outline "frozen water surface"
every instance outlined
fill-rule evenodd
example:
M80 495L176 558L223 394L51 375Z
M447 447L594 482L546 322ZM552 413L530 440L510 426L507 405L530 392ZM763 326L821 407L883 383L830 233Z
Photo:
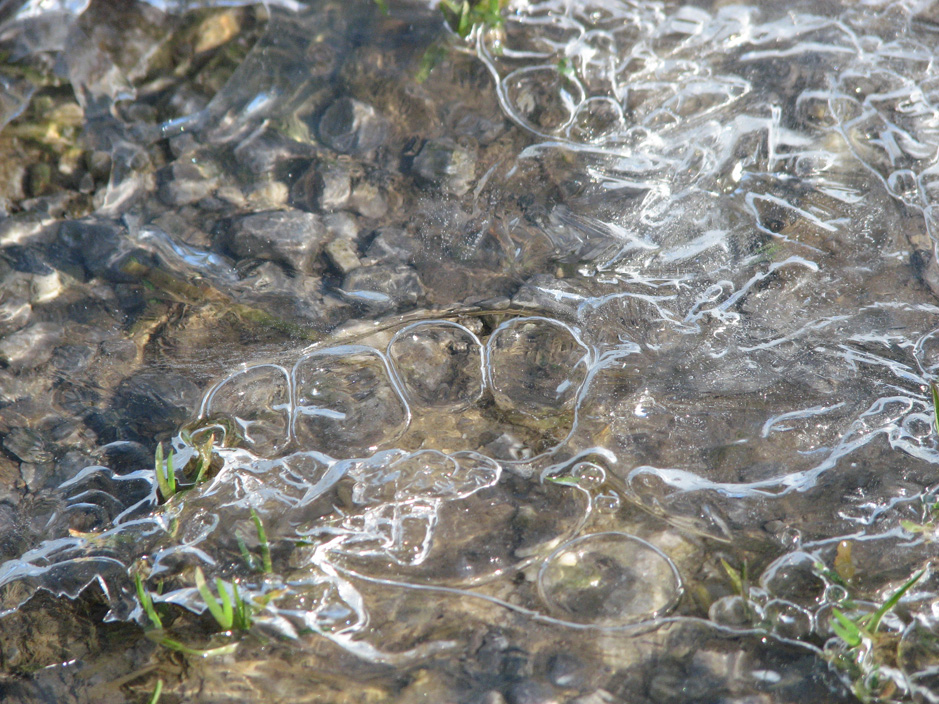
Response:
M374 2L90 2L16 2L0 14L0 530L0 697L5 701L146 702L160 679L165 701L675 702L937 701L939 442L931 387L939 368L939 72L939 13L929 2L713 3L614 1L508 3L503 24L455 37L434 6L390 0L387 15ZM237 594L251 619L222 626L208 608ZM169 462L153 463L160 442L179 482L168 490Z

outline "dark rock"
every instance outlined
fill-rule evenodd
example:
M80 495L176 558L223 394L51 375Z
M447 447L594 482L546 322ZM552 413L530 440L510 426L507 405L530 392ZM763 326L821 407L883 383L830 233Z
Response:
M335 213L323 217L323 221L331 235L335 237L340 237L357 242L359 235L359 228L354 217L346 213Z
M414 253L418 251L420 244L403 229L391 227L378 228L377 233L365 253L370 260L376 263L407 263Z
M80 264L88 277L100 277L113 282L132 283L138 280L137 276L127 272L129 260L135 260L145 266L155 266L157 262L153 254L133 246L127 238L125 228L115 223L107 221L71 220L62 223L59 229L57 241L50 252L55 259L51 262L56 268L65 269L74 268L75 263Z
M178 158L185 154L195 151L200 145L193 134L189 132L185 132L175 136L169 140L170 150L174 157Z
M154 454L141 443L130 441L117 441L105 445L98 449L95 459L101 465L107 467L118 474L127 474L140 469L152 468L154 461Z
M102 180L106 180L110 175L112 163L111 155L108 151L96 150L91 152L88 158L88 167L89 171L95 179Z
M0 290L0 336L5 336L24 327L29 321L32 311L31 305L25 298Z
M172 431L192 415L196 408L200 397L199 390L188 378L169 370L149 369L133 375L120 383L113 398L113 408L122 418L127 425L143 437L148 438Z
M0 249L0 254L9 261L12 267L15 271L32 274L47 275L52 273L53 269L45 262L41 253L34 248L17 245L11 245Z
M327 230L318 215L298 210L284 210L263 212L240 217L222 229L219 235L219 241L238 257L268 260L281 263L296 271L309 271L312 259L319 255L328 238Z
M131 363L136 359L138 352L137 346L132 341L123 339L114 339L101 342L99 346L99 352L102 357L106 358L109 364L120 363Z
M476 158L475 154L449 140L429 140L414 159L411 169L418 181L426 185L433 186L460 197L469 191L475 178Z
M363 155L373 150L381 144L386 132L386 122L372 106L347 97L343 97L333 102L322 115L319 124L319 135L324 144L341 153Z

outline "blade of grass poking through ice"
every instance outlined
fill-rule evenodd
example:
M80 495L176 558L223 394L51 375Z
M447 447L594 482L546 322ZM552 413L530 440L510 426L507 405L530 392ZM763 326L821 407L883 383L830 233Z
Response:
M262 572L270 575L273 571L269 544L263 524L259 516L253 507L250 511L252 519L255 525L262 558Z
M226 631L231 630L234 620L233 607L229 596L221 579L215 578L221 604L210 591L201 568L197 567L195 573L195 581L198 591L202 596L210 612L222 629Z
M170 499L176 492L176 486L175 473L173 465L173 453L170 454L164 463L164 455L162 443L158 443L155 455L155 471L157 483L160 493L165 501Z
M211 464L212 454L212 449L214 442L214 435L210 433L205 442L197 446L198 452L198 466L196 475L193 484L198 485L205 481L206 476Z
M870 634L876 633L883 618L886 614L894 608L906 592L910 590L925 574L925 570L921 570L903 585L893 594L888 598L880 608L868 617L863 618L863 624Z
M252 622L252 612L250 604L242 598L238 589L237 585L233 584L232 587L234 602L234 620L233 625L236 630L245 631L250 629Z
M155 609L150 593L145 588L141 576L137 573L134 578L138 598L144 611L150 620L153 628L163 630L163 625L161 619Z
M850 647L858 647L862 642L862 635L860 630L857 625L841 612L833 607L832 612L833 618L830 622L831 628L840 639Z
M248 568L253 571L261 571L262 567L257 557L252 554L248 548L244 540L240 535L236 535L236 539L239 547L240 552Z

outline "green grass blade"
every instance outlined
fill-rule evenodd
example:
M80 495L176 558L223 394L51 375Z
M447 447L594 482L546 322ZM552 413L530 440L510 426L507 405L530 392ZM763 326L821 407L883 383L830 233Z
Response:
M140 574L135 574L135 584L137 595L143 609L150 620L153 628L163 630L163 625L161 620L155 609L151 596L144 586Z
M229 630L233 627L234 621L234 613L232 601L224 582L220 578L216 577L216 587L221 600L222 610L225 620L228 625L220 624L223 625L223 630Z
M205 658L220 655L230 654L236 651L238 644L237 642L215 648L205 649L199 649L188 646L177 640L167 637L162 637L156 641L162 646L180 653L192 656Z
M833 618L830 622L832 629L838 637L850 647L858 647L862 642L863 638L860 630L856 624L845 616L840 610L832 608L832 612Z
M171 450L166 459L166 479L170 492L170 496L175 495L177 488L174 464L175 454Z
M869 617L865 619L865 625L870 633L876 633L883 618L889 611L893 609L907 591L908 591L925 575L925 570L921 570L910 579L888 598L880 608Z
M744 589L744 585L742 575L728 563L725 559L721 558L721 563L731 582L732 587L738 595L743 595Z
M158 679L156 685L150 698L148 701L148 704L157 704L161 696L164 684L162 679Z
M205 442L198 446L198 466L196 475L193 484L198 485L205 481L207 473L211 465L212 454L212 450L214 442L214 434L209 433L208 437Z
M251 554L243 538L236 535L236 539L242 556L248 568L253 571L260 571L261 567L257 558Z
M250 604L242 598L238 589L237 585L233 585L234 611L234 626L237 630L246 631L250 629L252 624L252 610Z
M155 455L155 471L157 483L160 493L165 501L169 500L176 492L175 472L173 466L173 452L168 456L164 463L164 453L162 443L158 443Z
M196 586L210 612L222 629L223 630L230 630L232 626L232 614L231 605L227 598L227 594L221 589L223 602L227 602L227 610L223 607L211 592L205 580L204 575L201 568L196 567L195 580Z
M264 574L271 574L273 571L269 544L265 529L261 520L255 509L251 508L250 514L255 525L260 547L262 559L262 569Z

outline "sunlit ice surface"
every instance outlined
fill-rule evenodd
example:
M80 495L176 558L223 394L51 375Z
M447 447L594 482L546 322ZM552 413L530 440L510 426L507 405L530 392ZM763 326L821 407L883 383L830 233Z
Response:
M501 22L455 37L434 6L366 3L38 3L26 3L3 20L0 119L7 184L0 193L2 409L0 615L0 693L12 701L146 701L161 680L165 698L205 701L677 702L937 701L937 427L931 387L939 364L936 187L939 14L926 3L764 3L546 2L509 4ZM227 599L244 615L228 625L215 613Z

